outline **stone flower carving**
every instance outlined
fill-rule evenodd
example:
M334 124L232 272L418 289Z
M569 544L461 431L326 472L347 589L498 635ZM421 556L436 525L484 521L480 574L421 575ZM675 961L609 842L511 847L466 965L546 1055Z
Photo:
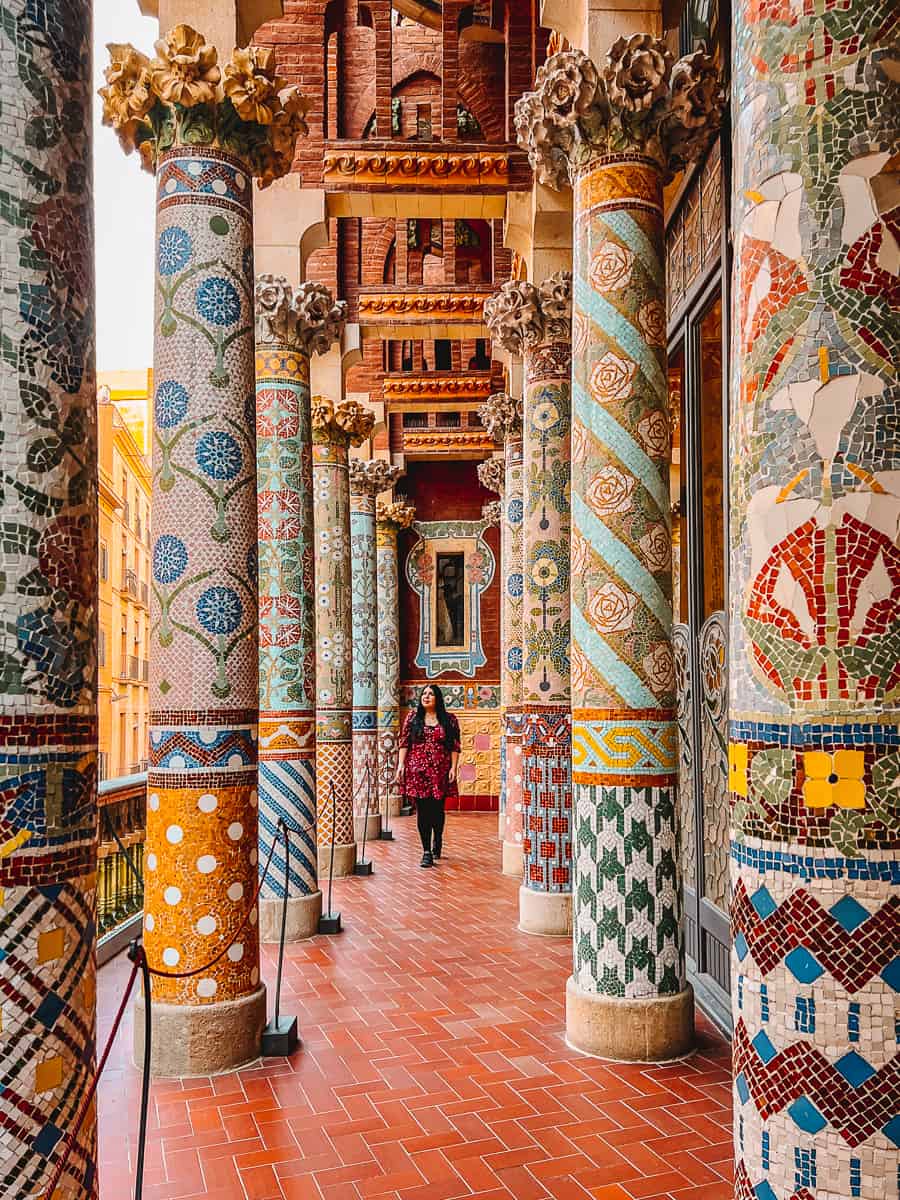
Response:
M601 517L631 511L633 503L633 494L636 484L635 477L610 464L602 468L591 480L586 490L585 497L590 508Z
M668 96L673 57L666 44L649 34L636 33L628 37L619 37L609 51L603 75L610 103L631 112L641 112L649 109Z
M546 328L545 336L568 340L571 335L572 301L572 273L567 271L560 271L543 281L539 288L540 300Z
M356 401L343 401L334 409L334 423L346 436L350 444L354 446L359 446L369 437L374 427L375 419L374 414Z
M319 395L313 395L311 399L311 423L314 430L327 430L334 420L334 403L326 397Z
M504 489L505 475L505 468L503 460L499 458L489 458L478 464L477 471L479 480L485 489L502 495Z
M126 152L131 152L136 124L145 118L155 103L155 97L151 89L150 60L131 45L110 43L107 47L110 54L110 65L105 69L106 87L100 89L99 94L103 101L103 122L118 131L128 130L129 134Z
M213 102L216 98L216 90L221 76L215 47L206 44L201 34L182 22L155 43L157 56L149 66L154 93L164 102L189 107Z
M402 473L402 469L380 459L365 460L359 459L351 459L349 464L350 490L353 494L375 496L393 486Z
M552 123L545 112L542 100L536 92L524 94L516 103L514 110L514 119L520 146L526 150L530 164L540 182L559 190L568 182L568 157L574 145L574 135L567 127Z
M611 239L605 239L599 246L592 258L589 270L589 278L595 291L603 293L624 288L631 281L634 261L634 254L630 249Z
M485 503L482 507L482 517L489 526L499 526L501 521L502 513L502 504L500 500Z
M329 289L321 283L305 282L296 289L294 295L294 310L298 331L310 353L326 353L334 342L338 341L343 333L347 309L346 301L335 301Z
M250 46L243 48L235 48L224 70L223 90L242 120L256 122L263 125L270 125L281 108L279 92L285 83L276 76L275 53L270 47Z
M609 403L626 399L631 395L633 381L638 366L633 362L620 357L609 350L593 367L590 378L590 391L594 398L601 403Z
M675 63L671 76L671 109L673 117L688 130L703 129L720 103L720 81L714 60L701 49Z
M415 507L403 498L399 497L391 502L378 502L376 506L376 518L379 523L390 524L399 529L405 529L411 526L415 518Z
M589 597L586 607L586 615L593 626L603 635L616 632L624 632L632 628L638 598L634 593L628 592L611 580L602 585Z
M549 119L559 126L574 126L578 120L588 112L598 96L601 84L599 72L591 59L580 50L554 54L545 61L546 83L541 96L544 111Z
M256 338L258 342L284 342L292 339L295 323L292 311L294 298L293 291L286 278L269 274L260 274L257 279L255 289Z
M524 349L538 344L544 336L544 325L538 288L528 281L509 281L484 302L484 318L492 337L511 353L521 354Z
M479 418L486 431L499 444L503 444L507 438L522 437L523 407L522 400L513 398L506 393L499 392L491 395L479 408Z

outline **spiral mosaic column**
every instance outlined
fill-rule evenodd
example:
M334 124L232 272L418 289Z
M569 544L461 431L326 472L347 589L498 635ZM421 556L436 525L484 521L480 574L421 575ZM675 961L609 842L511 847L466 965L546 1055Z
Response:
M685 981L676 820L676 758L669 481L671 442L667 403L663 203L662 188L674 168L703 149L718 115L717 84L711 62L698 54L673 67L668 49L647 34L616 41L601 72L581 51L552 55L537 74L536 91L522 98L516 112L518 134L542 180L558 187L569 177L574 189L574 275L571 592L572 622L571 670L575 867L573 886L574 970L567 986L567 1038L586 1051L625 1059L658 1060L686 1053L693 1041L693 996Z
M0 478L3 482L0 615L2 670L0 697L0 991L2 1002L0 1076L0 1194L10 1197L43 1196L95 1068L95 1013L97 709L96 686L97 558L97 448L94 361L94 265L91 178L91 84L90 4L74 0L63 17L56 6L39 10L15 0L5 5L1 37L6 68L0 81L5 138L0 174L3 257ZM97 1200L96 1116L92 1110L83 1125L55 1194L62 1200ZM56 117L61 97L66 97L67 122Z
M393 782L397 767L397 741L400 729L399 630L399 601L397 533L400 528L408 528L412 523L415 513L414 507L399 501L377 503L376 514L377 633L377 699L379 808L382 816L399 814L399 802L395 802Z
M734 6L734 177L735 255L731 398L730 747L736 1194L777 1199L894 1196L900 1180L900 1062L896 1020L900 1007L900 811L896 805L900 777L900 551L898 547L900 444L894 434L900 402L900 189L898 183L897 5L890 0L854 1L841 10L839 38L828 8L802 9L783 21L743 1Z
M392 486L400 474L400 469L382 460L350 460L351 578L352 604L353 710L352 728L354 816L356 841L362 840L364 822L368 813L367 839L377 838L381 829L381 811L378 800L377 658L377 586L375 516L376 496Z
M524 598L522 607L521 738L523 882L519 898L520 927L524 932L563 935L571 932L572 811L569 669L570 613L569 607L570 461L571 274L561 272L538 287L528 282L506 283L486 307L500 338L524 358L522 571Z
M138 142L142 159L156 173L157 223L150 651L150 753L144 869L145 893L144 944L151 969L162 973L153 980L153 1071L158 1074L208 1074L257 1058L267 1001L259 972L257 769L259 696L252 176L271 170L275 150L252 105L222 96L215 50L195 31L181 24L157 44L160 57L150 65L130 47L113 46L103 110L125 144ZM276 95L269 57L252 53L232 62L232 83L242 72L261 104L268 94L290 144L289 162L298 129ZM134 1023L136 1063L143 1060L143 1018L139 1010Z
M348 446L363 444L374 426L374 415L350 400L335 405L324 397L314 397L312 406L316 617L316 768L318 803L317 834L320 876L329 874L333 844L333 872L336 877L352 874L356 861L356 842L354 834L352 724L353 692L352 669L352 612Z
M284 843L277 824L283 818L289 830L291 855L287 891L286 941L315 935L323 902L317 872L315 769L315 631L312 462L309 376L311 352L325 353L342 332L346 302L334 303L330 291L319 283L305 283L293 290L285 278L262 275L256 283L256 403L259 584L259 827L260 873L272 854L270 871L261 885L260 930L263 941L279 939L284 895Z

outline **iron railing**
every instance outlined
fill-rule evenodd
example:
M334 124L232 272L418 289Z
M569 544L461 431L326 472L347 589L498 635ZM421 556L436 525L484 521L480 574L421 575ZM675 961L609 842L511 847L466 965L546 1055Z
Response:
M142 880L145 827L147 777L145 772L115 779L101 781L98 786L98 884L97 889L98 933L101 943L114 940L117 932L132 924L143 908L143 889Z

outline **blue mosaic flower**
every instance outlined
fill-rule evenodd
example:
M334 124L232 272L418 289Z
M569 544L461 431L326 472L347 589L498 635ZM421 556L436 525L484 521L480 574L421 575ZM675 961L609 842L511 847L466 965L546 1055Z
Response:
M165 380L157 387L155 397L155 420L158 427L164 429L170 429L181 423L187 413L189 398L187 390L179 383L173 380Z
M161 275L166 276L174 275L185 267L190 260L193 249L192 240L187 230L180 226L170 226L161 233L158 246L158 269Z
M227 635L234 632L239 627L243 614L243 606L237 592L231 588L220 586L214 586L203 592L198 599L196 605L197 618L203 628L209 633L215 635Z
M170 584L176 582L183 575L188 563L188 554L184 542L176 536L170 534L160 535L156 541L153 550L153 558L152 567L154 580L160 584Z
M507 590L510 597L515 598L522 597L524 588L523 577L521 573L516 572L509 575L507 582Z
M241 313L241 302L237 290L231 282L223 277L213 276L204 280L197 289L195 301L197 311L202 318L214 325L225 327L236 323Z
M521 646L512 646L507 653L507 666L510 671L521 671L523 664L523 654Z
M241 451L236 439L226 432L221 430L206 433L198 440L195 453L196 462L205 475L217 481L229 481L235 479L242 468L243 462Z
M519 499L514 499L509 502L508 509L508 518L511 523L518 524L522 522L523 518L523 502Z

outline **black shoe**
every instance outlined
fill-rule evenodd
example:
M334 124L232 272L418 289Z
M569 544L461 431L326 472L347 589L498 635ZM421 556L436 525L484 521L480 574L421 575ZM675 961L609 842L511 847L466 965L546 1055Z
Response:
M442 854L442 842L435 840L433 848L433 858L436 860L440 859Z
M433 857L431 853L426 851L423 854L420 864L420 866L424 868L433 866Z

